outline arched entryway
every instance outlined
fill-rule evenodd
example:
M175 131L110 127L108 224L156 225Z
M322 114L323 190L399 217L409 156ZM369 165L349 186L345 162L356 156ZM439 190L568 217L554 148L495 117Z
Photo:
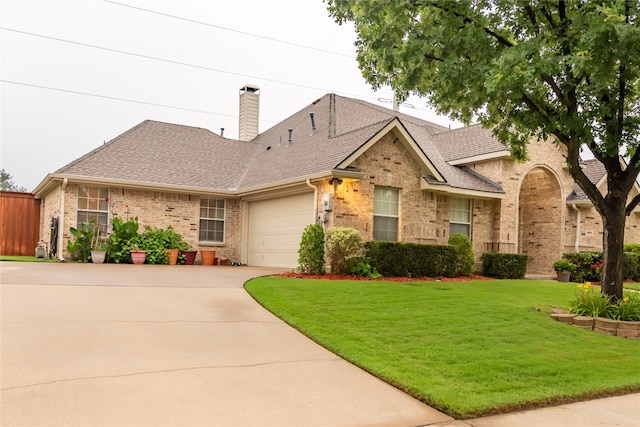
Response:
M544 167L535 167L528 172L522 181L519 196L519 253L528 254L527 274L553 274L552 263L562 255L562 236L563 206L562 193L559 181L555 174L550 170Z

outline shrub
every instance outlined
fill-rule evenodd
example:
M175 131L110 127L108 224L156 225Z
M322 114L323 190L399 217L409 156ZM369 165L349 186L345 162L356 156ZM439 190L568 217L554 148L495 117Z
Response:
M360 257L364 255L364 241L360 232L354 228L346 227L332 227L327 230L325 241L325 249L331 265L331 272L335 274L344 274L348 273L347 262L352 258Z
M304 230L301 239L300 246L298 252L298 267L299 271L312 274L324 274L324 232L323 227L319 224L309 224Z
M592 287L590 282L586 282L585 284L579 284L576 292L576 296L569 304L569 311L578 315L596 317L609 317L610 311L610 307L609 306L610 300L608 296L600 292L599 288Z
M150 264L168 264L168 258L164 250L166 249L167 239L172 238L167 235L173 232L171 230L168 234L166 229L153 228L147 226L144 231L131 243L139 249L146 251L146 256L145 263Z
M347 263L347 270L349 274L365 277L372 279L377 279L383 276L378 272L376 268L371 266L369 258L365 256L366 257L351 258Z
M492 252L486 252L482 254L483 274L486 276L501 279L521 279L525 277L528 256L524 254L512 254Z
M625 292L622 299L611 306L609 313L611 318L624 321L640 321L640 293L636 292Z
M640 278L640 254L635 252L625 252L623 255L623 267L622 267L624 279L629 279L637 282Z
M604 317L616 320L629 321L636 321L640 320L640 294L637 292L623 292L623 298L615 302L611 300L609 296L602 294L600 288L591 286L590 281L577 286L576 296L569 304L569 311L579 315L595 317Z
M472 244L467 235L456 233L450 236L448 240L448 244L455 247L457 250L457 259L459 274L469 276L475 271L475 258L472 247Z
M70 232L74 237L74 241L68 240L67 249L70 254L71 258L80 262L89 262L90 254L94 237L95 228L93 225L96 221L94 220L89 223L81 223L78 228L71 227Z
M600 275L602 267L602 260L603 254L599 251L584 251L586 252L572 253L564 253L562 257L575 264L576 268L575 272L572 272L571 279L572 281L580 283L587 282L600 281Z
M118 217L114 217L112 223L112 233L109 237L107 242L108 246L107 253L108 260L117 263L132 263L130 252L132 245L132 241L135 241L138 237L138 232L139 226L137 217L129 219L128 221L124 222Z
M395 276L402 277L456 277L458 273L458 252L455 247L447 245L433 245L393 242L366 242L371 266L384 276L391 277Z

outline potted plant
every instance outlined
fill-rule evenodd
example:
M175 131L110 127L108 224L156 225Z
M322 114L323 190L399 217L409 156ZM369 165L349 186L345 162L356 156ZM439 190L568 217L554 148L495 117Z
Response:
M178 260L179 251L184 247L182 237L182 235L174 231L173 227L169 226L164 232L163 240L164 246L164 250L167 256L168 262L171 265L176 265Z
M557 276L557 282L568 282L572 273L576 271L576 265L564 258L562 258L553 263L553 268L556 272Z
M142 238L138 235L131 240L130 245L130 254L133 264L140 265L145 263L147 251L142 248L141 244Z
M188 242L182 241L179 247L179 253L178 264L191 265L195 264L195 259L197 254L197 250L193 249L191 245Z
M91 226L91 251L90 249L91 257L91 263L97 264L104 263L106 257L108 245L107 238L103 235L101 226L92 221Z

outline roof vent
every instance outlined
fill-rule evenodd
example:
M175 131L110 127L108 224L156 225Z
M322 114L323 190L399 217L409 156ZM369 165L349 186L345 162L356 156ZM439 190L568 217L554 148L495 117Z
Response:
M221 127L220 130L220 136L223 137L225 128L223 127Z
M314 113L312 112L309 113L310 117L312 130L312 135L316 133L316 126L314 117Z

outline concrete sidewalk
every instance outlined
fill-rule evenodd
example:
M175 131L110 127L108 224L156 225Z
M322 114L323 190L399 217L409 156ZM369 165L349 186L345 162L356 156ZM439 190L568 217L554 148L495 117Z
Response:
M1 262L0 267L0 310L1 318L0 379L1 391L0 426L446 426L461 427L552 426L640 426L640 394L458 422L410 397L325 350L266 311L241 288L250 277L271 274L275 270L237 267L105 265Z

